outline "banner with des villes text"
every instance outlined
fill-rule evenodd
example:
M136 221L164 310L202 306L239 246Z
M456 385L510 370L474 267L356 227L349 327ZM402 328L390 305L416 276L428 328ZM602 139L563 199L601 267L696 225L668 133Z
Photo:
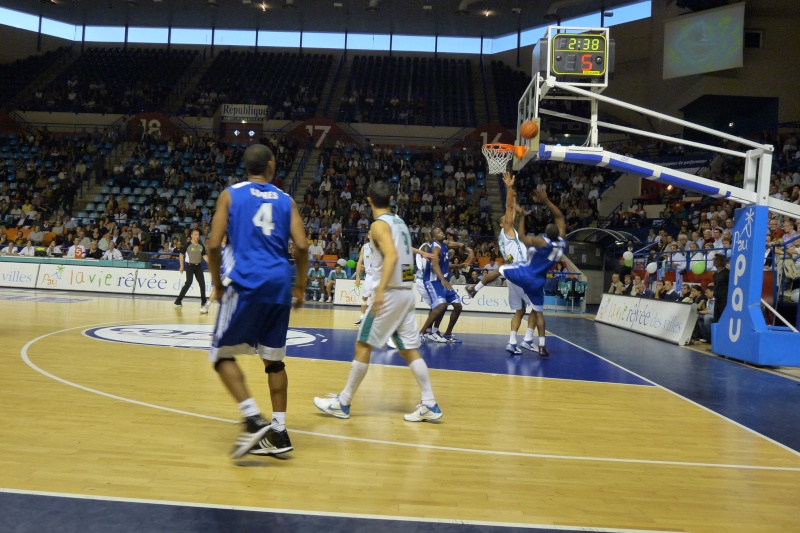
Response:
M35 288L39 266L39 263L8 262L4 261L0 263L0 286L12 288Z
M459 295L464 311L474 311L507 314L511 312L508 303L508 288L491 286L485 287L473 298L467 294L464 285L454 285L453 287ZM354 280L348 279L341 279L336 281L334 304L342 305L360 306L362 301L362 292L363 284L357 287ZM415 308L423 310L431 309L423 300L414 285L413 291L416 301ZM564 305L556 306L555 298L549 297L545 299L544 310L565 310Z

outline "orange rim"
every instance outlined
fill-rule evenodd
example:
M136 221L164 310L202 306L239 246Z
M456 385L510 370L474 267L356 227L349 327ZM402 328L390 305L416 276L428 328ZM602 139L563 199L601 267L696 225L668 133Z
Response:
M512 152L518 158L523 157L527 150L525 146L505 144L503 143L491 143L483 145L483 149L498 152Z

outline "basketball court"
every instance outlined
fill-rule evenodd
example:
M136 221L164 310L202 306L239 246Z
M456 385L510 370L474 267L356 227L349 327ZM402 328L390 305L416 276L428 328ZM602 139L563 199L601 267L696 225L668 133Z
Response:
M272 526L434 531L470 527L483 530L512 526L568 531L790 531L795 527L800 467L800 416L795 408L800 390L797 381L595 323L582 315L548 315L550 360L542 360L532 351L513 358L504 351L509 317L463 316L456 328L463 345L424 345L421 351L430 366L434 390L445 415L439 424L410 424L401 418L417 404L418 387L396 351L378 350L347 421L324 416L311 403L313 396L339 391L349 371L358 310L315 303L292 316L287 365L290 380L288 422L295 450L281 459L248 456L234 463L226 457L236 434L238 413L206 358L216 311L200 316L197 301L174 310L169 300L62 293L1 290L0 301L8 318L1 367L4 430L0 431L3 522L24 528L51 523L57 528L127 531L218 530L225 524L237 524L232 530L253 530ZM269 406L269 394L258 358L241 357L259 405Z
M292 315L288 346L289 404L287 424L296 450L280 458L251 457L231 462L227 455L237 432L238 412L206 358L217 308L202 316L197 301L175 310L165 298L95 296L91 293L0 290L0 303L6 317L0 371L3 422L0 432L0 530L207 531L295 530L490 531L524 528L542 531L680 531L704 533L796 531L800 481L800 388L796 377L763 370L600 324L583 315L547 315L549 360L531 351L512 357L505 352L510 315L463 315L454 332L464 343L421 347L444 418L436 424L411 424L402 419L418 402L418 386L396 351L376 350L371 368L352 405L352 418L343 421L319 413L311 398L340 391L350 370L358 309L314 304ZM519 123L540 118L539 102L559 90L593 101L590 136L583 147L546 146L527 140L522 149L504 148L502 168L512 159L515 170L534 158L603 166L751 206L755 234L764 234L768 209L797 217L796 209L766 197L772 148L745 142L748 152L721 151L745 158L745 188L739 189L604 152L597 141L597 107L609 72L551 63L545 69L562 76L595 77L589 84L536 77L520 101ZM760 309L761 273L739 265L739 257L758 258L765 248L745 247L732 255L743 294L727 308L722 320L746 325L727 341L719 327L713 345L745 358L796 353L797 332L779 336L749 310ZM549 41L586 33L593 56L610 57L607 29L549 29ZM254 357L240 359L259 404L266 410L270 403L262 364ZM755 354L737 347L747 339L759 343Z

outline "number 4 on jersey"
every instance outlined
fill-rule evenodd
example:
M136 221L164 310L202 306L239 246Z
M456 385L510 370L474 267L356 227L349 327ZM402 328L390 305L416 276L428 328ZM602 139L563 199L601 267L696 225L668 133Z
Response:
M270 236L274 229L273 216L273 206L269 203L263 203L260 207L252 219L253 224L257 227L260 227L264 235Z

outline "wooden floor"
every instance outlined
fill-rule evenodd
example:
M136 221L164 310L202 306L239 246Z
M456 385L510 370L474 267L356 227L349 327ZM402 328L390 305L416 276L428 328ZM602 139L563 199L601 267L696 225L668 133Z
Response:
M340 391L350 370L347 362L326 360L334 344L318 344L319 359L289 357L289 427L295 450L284 460L251 457L234 463L226 457L237 431L237 410L201 350L107 342L83 334L84 330L105 325L140 324L213 324L216 311L202 316L195 301L176 311L168 300L114 298L74 293L45 295L40 301L5 299L0 302L5 317L0 352L0 473L0 488L59 493L305 511L582 527L705 532L800 532L800 455L661 387L433 369L430 377L445 416L439 424L408 424L401 417L418 403L418 388L405 367L373 365L354 402L351 420L329 418L313 408L312 397ZM329 337L354 330L355 309L307 308L292 316L291 328L330 328ZM508 317L463 317L457 331L507 336ZM261 407L269 414L269 397L261 364L256 358L240 358ZM53 297L83 301L53 301Z

